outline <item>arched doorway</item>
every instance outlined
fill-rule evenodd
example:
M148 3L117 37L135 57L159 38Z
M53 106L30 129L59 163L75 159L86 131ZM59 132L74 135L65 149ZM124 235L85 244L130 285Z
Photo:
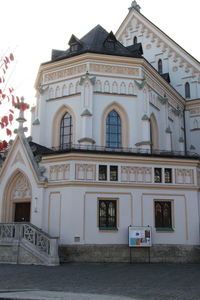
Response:
M152 115L151 113L150 120L150 131L151 145L151 149L152 151L159 150L159 132L157 123L156 118L153 113Z
M31 216L31 203L32 195L31 186L29 181L27 177L20 171L18 171L12 176L7 185L4 202L4 207L3 214L2 218L4 222L30 222Z

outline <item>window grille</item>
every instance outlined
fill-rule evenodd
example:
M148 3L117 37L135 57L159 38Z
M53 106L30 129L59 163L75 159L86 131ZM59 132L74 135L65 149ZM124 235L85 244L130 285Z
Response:
M158 228L172 228L172 220L171 205L171 201L155 201L155 227Z
M116 210L116 200L99 200L99 228L102 229L112 229L116 228L117 224L116 219L117 221Z

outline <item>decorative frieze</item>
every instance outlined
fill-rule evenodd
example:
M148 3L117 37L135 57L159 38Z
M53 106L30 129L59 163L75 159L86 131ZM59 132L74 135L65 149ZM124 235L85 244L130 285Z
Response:
M199 114L200 112L200 108L197 107L190 110L190 115L195 114Z
M95 64L90 64L90 71L95 72L101 73L118 74L134 76L139 76L139 69L137 68L125 67L109 65Z
M45 74L44 73L44 77L43 81L45 85L47 83L53 81L60 79L59 80L67 77L70 76L84 72L86 72L86 66L85 64L83 65L76 66L69 68L67 68L62 70L49 73Z
M84 181L91 180L96 180L96 165L88 164L76 164L75 169L75 176L76 180L86 180Z
M194 170L190 169L175 169L175 182L178 184L194 184Z
M50 181L65 180L69 180L70 176L70 165L68 164L64 164L60 165L54 165L49 167L49 179Z
M134 167L122 166L121 169L121 181L124 182L132 182L151 183L152 181L152 168L142 167Z

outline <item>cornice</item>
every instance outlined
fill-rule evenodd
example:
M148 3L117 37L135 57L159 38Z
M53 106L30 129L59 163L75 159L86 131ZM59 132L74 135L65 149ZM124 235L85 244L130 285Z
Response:
M89 182L71 181L69 182L66 181L62 182L48 182L45 187L61 187L74 186L83 187L81 186L88 187L97 187L101 188L104 187L108 188L113 188L116 190L117 188L134 189L146 189L151 190L149 189L158 190L165 190L168 192L171 190L179 190L184 191L182 190L189 191L196 191L200 190L199 187L195 186L177 185L156 184L150 184L144 183L146 184L132 183L128 183L130 184L115 182L117 183L105 182Z
M164 165L181 166L198 167L199 165L199 161L190 159L184 159L157 157L129 156L123 155L108 155L104 154L98 155L100 154L82 153L64 153L66 154L62 154L47 156L43 156L42 159L41 163L45 164L50 163L60 162L73 161L83 161L99 163L100 162L105 162L110 163L108 162L117 163L122 163L129 164L127 163L146 165L146 164L153 165L158 165L162 166Z
M200 104L200 99L194 99L196 100L186 101L185 105L187 110L188 107L199 106Z

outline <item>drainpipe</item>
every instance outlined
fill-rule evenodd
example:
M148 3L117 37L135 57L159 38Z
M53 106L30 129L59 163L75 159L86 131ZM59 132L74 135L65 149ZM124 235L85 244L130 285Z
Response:
M187 148L186 133L186 120L185 111L185 107L183 110L183 119L184 133L184 150L186 156L187 154Z

